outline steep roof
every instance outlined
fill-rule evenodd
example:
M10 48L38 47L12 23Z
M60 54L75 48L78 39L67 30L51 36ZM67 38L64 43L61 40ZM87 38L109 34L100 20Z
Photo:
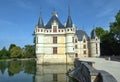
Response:
M57 13L55 12L53 12L53 14L49 21L48 22L45 27L46 29L50 29L53 22L57 22L58 24L58 28L65 28L63 24L62 26L62 24L59 20L57 16Z
M95 39L96 35L95 29L93 29L93 31L91 33L91 39Z
M78 38L78 41L82 41L83 39L84 34L86 38L88 41L89 39L89 38L86 32L82 30L76 30L76 34Z
M40 17L38 23L38 28L44 28L44 24L42 18L43 17Z
M72 22L71 16L69 15L67 20L66 27L66 28L71 27L72 27L73 23Z

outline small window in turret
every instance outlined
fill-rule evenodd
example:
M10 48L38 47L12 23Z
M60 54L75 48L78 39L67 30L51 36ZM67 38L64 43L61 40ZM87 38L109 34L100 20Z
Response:
M72 29L71 30L72 32Z
M69 31L69 29L66 30Z
M42 32L43 32L42 28L41 31Z
M39 28L38 31L39 33Z

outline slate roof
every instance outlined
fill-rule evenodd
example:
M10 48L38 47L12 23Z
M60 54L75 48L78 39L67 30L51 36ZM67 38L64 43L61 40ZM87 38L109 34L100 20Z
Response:
M93 29L93 31L91 33L91 39L95 39L96 35L95 29Z
M44 24L42 18L43 17L40 17L38 23L38 28L44 28Z
M63 24L62 26L62 24L59 20L57 16L54 14L53 15L46 25L45 28L47 29L51 29L51 25L55 20L58 24L58 28L65 28Z
M71 27L72 27L72 23L73 25L72 21L71 16L68 16L67 23L66 24L66 28Z
M84 34L86 38L88 41L89 39L89 37L85 31L81 30L76 30L76 34L78 38L78 41L82 41L83 39Z

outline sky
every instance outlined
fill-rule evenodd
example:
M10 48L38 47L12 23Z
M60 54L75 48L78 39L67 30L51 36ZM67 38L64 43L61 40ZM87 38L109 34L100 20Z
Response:
M64 24L66 22L68 15L68 5L70 8L70 14L73 22L77 27L78 29L82 29L87 32L88 35L90 35L91 30L96 27L102 27L107 30L109 30L109 23L115 21L115 16L120 9L120 0L0 0L0 49L2 49L4 47L9 48L9 45L12 44L16 44L17 46L24 47L24 45L31 44L33 44L33 37L32 35L35 28L35 25L37 25L40 14L40 10L42 13L42 17L45 25L48 22L52 15L51 13L55 10L58 12L58 17L60 21Z

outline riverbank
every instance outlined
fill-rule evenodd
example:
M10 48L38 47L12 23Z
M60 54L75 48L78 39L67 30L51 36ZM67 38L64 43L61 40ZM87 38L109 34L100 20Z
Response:
M17 58L13 58L11 59L0 59L0 63L2 61L14 61L27 60L36 60L36 58L19 58L21 59Z

